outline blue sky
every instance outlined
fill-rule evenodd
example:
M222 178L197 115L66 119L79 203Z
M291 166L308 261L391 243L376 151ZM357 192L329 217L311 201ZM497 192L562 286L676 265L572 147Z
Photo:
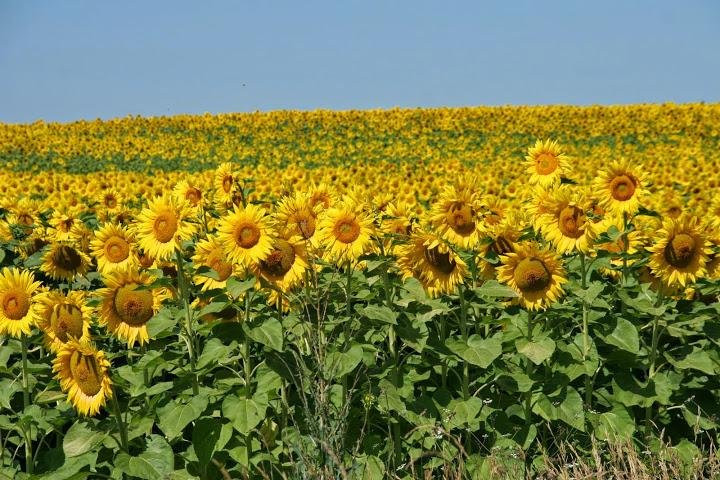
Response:
M649 102L720 101L720 3L716 1L499 1L495 2L409 1L236 1L232 2L134 1L113 2L0 0L0 122L63 121L124 116L287 109L335 109L516 104L607 104Z

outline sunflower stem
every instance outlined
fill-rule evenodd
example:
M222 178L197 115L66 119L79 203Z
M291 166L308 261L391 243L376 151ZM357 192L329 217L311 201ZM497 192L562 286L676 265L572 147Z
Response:
M529 425L531 424L531 411L532 403L531 399L532 395L532 387L525 394L525 416L526 424ZM527 340L529 344L532 340L533 326L534 315L532 311L528 309L528 317ZM526 375L530 378L532 374L533 367L532 362L529 357L526 360Z
M28 361L27 357L28 351L28 339L26 334L22 334L21 337L22 370L23 405L26 410L30 403L29 381L28 368Z
M125 422L122 417L122 415L117 397L117 392L114 386L112 388L111 401L112 405L113 413L115 417L120 435L121 443L121 448L126 452L128 452L128 437L127 426Z
M651 348L649 354L649 366L647 379L649 383L653 378L656 372L656 366L657 352L660 334L659 323L660 315L655 315L653 319L652 333ZM646 436L650 436L651 431L652 403L646 407L645 414L645 432ZM659 291L657 306L661 306L664 299L662 291Z
M583 365L585 369L587 369L587 361L590 351L589 326L588 321L588 305L584 296L582 300L583 344ZM586 370L585 375L585 403L588 408L591 406L593 392L592 391L592 378L591 373ZM586 278L587 274L585 253L580 252L581 272L581 283L583 290L587 288L587 283Z
M246 334L245 334L242 347L243 365L245 388L245 395L247 399L252 399L252 394L251 388L252 366L250 352L250 340ZM252 431L245 436L245 443L248 462L247 473L250 473L249 465L252 452ZM250 298L247 291L244 298L245 308L245 320L246 326L249 321L250 311Z
M176 249L175 254L177 267L178 289L182 298L185 314L185 319L186 323L185 328L188 339L187 344L190 361L192 384L193 394L198 396L199 392L198 378L196 372L196 366L194 338L192 326L192 314L189 302L189 295L183 268L183 262L180 250Z

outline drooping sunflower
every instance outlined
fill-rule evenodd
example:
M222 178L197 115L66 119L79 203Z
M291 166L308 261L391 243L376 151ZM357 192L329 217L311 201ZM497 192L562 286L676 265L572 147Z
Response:
M190 209L197 210L204 205L203 191L186 179L184 179L177 183L173 190L173 195L177 203L181 205L186 204Z
M225 250L229 259L245 268L250 268L256 263L267 256L270 252L272 247L272 237L273 231L270 217L266 216L264 209L255 205L250 204L245 207L236 206L232 212L222 217L218 225L218 240Z
M301 192L297 192L293 195L282 199L279 204L276 211L275 216L279 229L291 236L299 235L305 240L310 242L313 246L317 246L318 242L318 237L316 234L318 218L320 207L311 203L309 195Z
M420 281L430 297L436 297L442 294L453 293L458 285L468 276L468 268L461 258L441 239L437 235L425 231L421 228L416 228L406 244L397 247L396 252L398 266L402 273L403 279L413 277Z
M363 210L362 206L355 203L351 199L346 198L326 210L318 226L318 237L325 250L327 259L341 266L348 263L355 263L359 257L370 250L373 243L372 236L375 230L372 216Z
M65 280L69 282L73 281L77 276L86 274L90 267L90 259L88 255L71 242L52 242L47 252L43 256L40 270L55 280Z
M519 295L518 302L529 310L539 310L547 308L551 303L559 299L563 293L562 284L567 281L562 263L559 257L551 251L542 249L537 244L517 244L515 251L501 257L502 264L497 270L497 277L499 281L508 285Z
M132 234L127 227L110 223L107 223L97 230L91 243L92 254L97 259L98 269L101 273L107 273L112 271L129 269L138 265L138 261L134 246L134 239Z
M470 186L465 185L458 187L447 186L443 191L429 214L431 223L441 238L460 248L471 249L478 245L483 235L484 231L479 212L479 203L476 198L475 194Z
M561 186L552 192L552 201L548 212L538 216L536 222L537 229L554 245L558 253L565 254L577 251L587 253L596 235L595 226L587 217L582 201L575 196L569 187Z
M193 279L196 284L200 285L202 291L213 289L225 288L228 278L235 273L238 273L225 252L225 250L215 235L196 243L195 254L192 259L195 266L200 267L204 266L213 269L217 274L209 277L208 274L198 274L194 275Z
M40 288L40 282L36 282L31 272L12 268L4 267L0 273L0 335L7 335L19 338L22 334L28 335L33 325L37 323L39 316L36 298Z
M232 204L236 188L236 179L233 164L229 162L224 162L216 170L214 179L215 195L215 201L220 205L226 207Z
M181 242L190 238L194 231L193 225L187 219L189 211L184 205L178 205L176 201L169 196L160 196L150 200L147 207L139 214L133 227L135 235L142 249L158 260L169 260L174 254L176 249L181 249Z
M498 265L487 260L491 256L496 258L498 263L500 256L513 252L523 230L527 223L520 212L514 211L509 211L502 219L499 223L491 225L488 229L485 240L481 245L478 262L480 266L481 276L486 279L490 279L495 278L495 270Z
M691 216L683 216L677 219L666 219L654 238L654 245L648 249L651 253L648 265L653 273L670 286L679 285L683 286L694 281L705 274L709 256L712 252L704 231L700 226L697 217Z
M84 226L82 221L79 217L79 210L76 208L69 208L67 209L60 209L54 211L49 221L51 227L50 231L52 236L58 241L67 241L76 240L78 229Z
M53 362L53 369L63 391L68 393L68 400L80 414L88 416L96 415L105 404L107 399L112 398L112 384L108 372L110 365L103 351L96 349L91 343L71 339L63 344Z
M625 214L632 215L639 210L641 199L644 195L645 188L642 174L636 166L631 168L628 161L620 161L611 164L608 168L600 171L595 181L595 191L601 205L611 213L621 216Z
M39 313L37 324L44 334L44 341L46 345L52 352L57 353L63 345L73 338L82 341L90 341L89 325L92 309L86 305L86 293L82 291L70 291L65 295L58 291L42 292L38 297Z
M556 140L537 140L534 146L529 148L526 157L527 172L530 174L530 184L548 187L559 182L562 175L567 173L570 169L570 161L568 156L564 153Z
M138 341L141 345L148 341L147 322L159 311L163 300L170 296L163 288L148 288L154 278L147 273L134 270L112 272L103 276L106 287L98 290L98 294L102 297L102 303L100 309L100 323L106 326L108 330L131 347Z
M381 232L385 234L382 240L385 254L393 254L395 247L400 243L404 243L412 232L417 219L409 203L401 201L390 202L385 209L385 215L381 218L380 227Z
M275 287L284 292L286 292L297 285L302 281L305 270L308 268L308 264L305 246L303 239L297 235L293 237L278 237L272 240L272 248L269 254L255 264L252 269L253 272L257 278L263 278Z

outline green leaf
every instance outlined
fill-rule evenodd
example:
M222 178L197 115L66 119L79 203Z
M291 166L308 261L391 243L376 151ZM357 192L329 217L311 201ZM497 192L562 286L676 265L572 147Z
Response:
M248 335L254 340L271 348L276 351L281 352L283 347L283 331L282 324L275 318L266 318L258 327L250 328L243 324L243 325Z
M385 473L385 466L381 459L373 455L369 455L365 458L358 461L362 464L362 480L382 480L386 478Z
M624 440L629 440L635 432L635 424L628 412L626 408L619 404L614 404L612 410L601 414L591 414L591 419L594 426L594 435L599 439L604 441L617 442Z
M360 310L360 313L367 318L372 320L376 320L384 323L393 325L397 324L397 313L392 311L391 309L385 306L373 305L369 305Z
M211 338L206 343L201 354L197 360L197 369L202 369L211 365L218 363L221 359L226 358L232 349L224 344L217 338Z
M617 318L617 323L613 331L603 339L607 343L616 346L631 353L637 354L639 351L639 336L636 327L628 320L621 318Z
M226 290L229 295L236 299L243 295L246 292L254 287L255 283L255 279L251 278L241 281L234 277L230 277L226 283Z
M174 317L170 308L164 307L147 322L147 329L150 339L159 337L161 333L172 330L177 324L176 318Z
M171 474L174 469L174 457L172 449L165 439L158 435L150 435L146 450L138 456L131 456L122 452L115 458L115 467L130 476L136 477L149 480L161 479Z
M85 423L78 421L69 428L63 439L63 451L66 457L76 457L92 450L102 443L108 433L91 430Z
M220 418L210 418L206 417L200 419L195 423L192 434L192 441L195 452L201 465L205 466L209 464L215 451L220 435L222 427Z
M325 358L324 370L328 378L340 378L354 370L362 359L363 350L361 346L357 344L353 344L347 352L330 352Z
M695 349L680 361L674 362L675 367L679 369L693 369L698 370L709 375L715 375L715 364L706 351L699 349Z
M493 337L485 339L478 335L471 335L466 343L461 339L450 339L446 342L446 346L454 353L467 362L471 364L486 368L502 353L502 343L499 338Z
M230 420L237 431L244 435L249 433L265 418L266 405L258 403L255 399L242 398L233 395L225 398L222 405L222 411L224 416Z
M503 298L513 298L518 297L518 294L511 288L494 280L488 280L479 287L474 289L475 293L480 296L494 298L498 297Z
M208 405L208 399L204 396L195 396L187 403L183 403L182 400L174 400L157 410L159 420L158 426L170 441L180 435L185 427L192 421L199 417Z
M531 360L534 364L538 365L542 364L542 362L551 357L555 350L555 342L551 339L546 337L535 341L529 342L524 338L517 339L515 344L517 351Z
M576 390L571 387L568 387L562 399L556 398L552 399L541 393L536 395L532 410L534 412L547 420L560 420L577 429L583 431L585 430L585 419L583 403L582 399Z

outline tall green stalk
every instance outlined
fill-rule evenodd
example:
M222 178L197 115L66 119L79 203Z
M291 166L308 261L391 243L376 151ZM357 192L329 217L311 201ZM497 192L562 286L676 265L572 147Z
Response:
M198 396L199 390L198 380L196 370L196 358L194 332L192 325L192 313L190 308L188 288L184 273L182 256L180 250L176 248L176 264L178 284L178 291L182 298L185 315L185 328L187 339L186 344L190 361L193 394Z
M28 352L28 338L26 334L21 334L22 375L23 399L24 411L30 406L30 392L29 385L28 362L27 356ZM29 424L27 432L23 427L23 432L25 448L25 454L26 472L31 475L33 472L34 462L30 426Z
M660 333L659 323L660 315L655 315L653 319L652 330L652 335L651 346L649 354L649 366L647 379L648 383L652 380L656 372L656 365L657 355ZM652 403L646 407L645 414L645 430L646 436L650 436L651 430L652 408ZM661 306L664 299L662 291L659 291L658 298L657 307Z
M583 364L584 368L587 368L587 361L590 351L589 325L588 322L588 305L585 297L583 297L582 302L583 344ZM585 375L585 403L588 408L590 408L592 403L593 389L592 374L586 370ZM580 254L581 268L581 286L584 291L587 287L587 271L585 254L581 252Z
M532 394L532 387L525 393L525 414L526 424L529 425L531 424L531 420ZM533 326L534 314L531 310L528 310L528 318L527 335L526 337L529 344L532 340ZM526 358L526 375L530 378L533 372L533 366L531 358Z
M113 411L114 416L117 424L121 442L121 447L123 451L127 452L129 443L128 438L128 432L126 423L123 419L121 411L117 397L117 392L114 386L112 388L111 403Z

